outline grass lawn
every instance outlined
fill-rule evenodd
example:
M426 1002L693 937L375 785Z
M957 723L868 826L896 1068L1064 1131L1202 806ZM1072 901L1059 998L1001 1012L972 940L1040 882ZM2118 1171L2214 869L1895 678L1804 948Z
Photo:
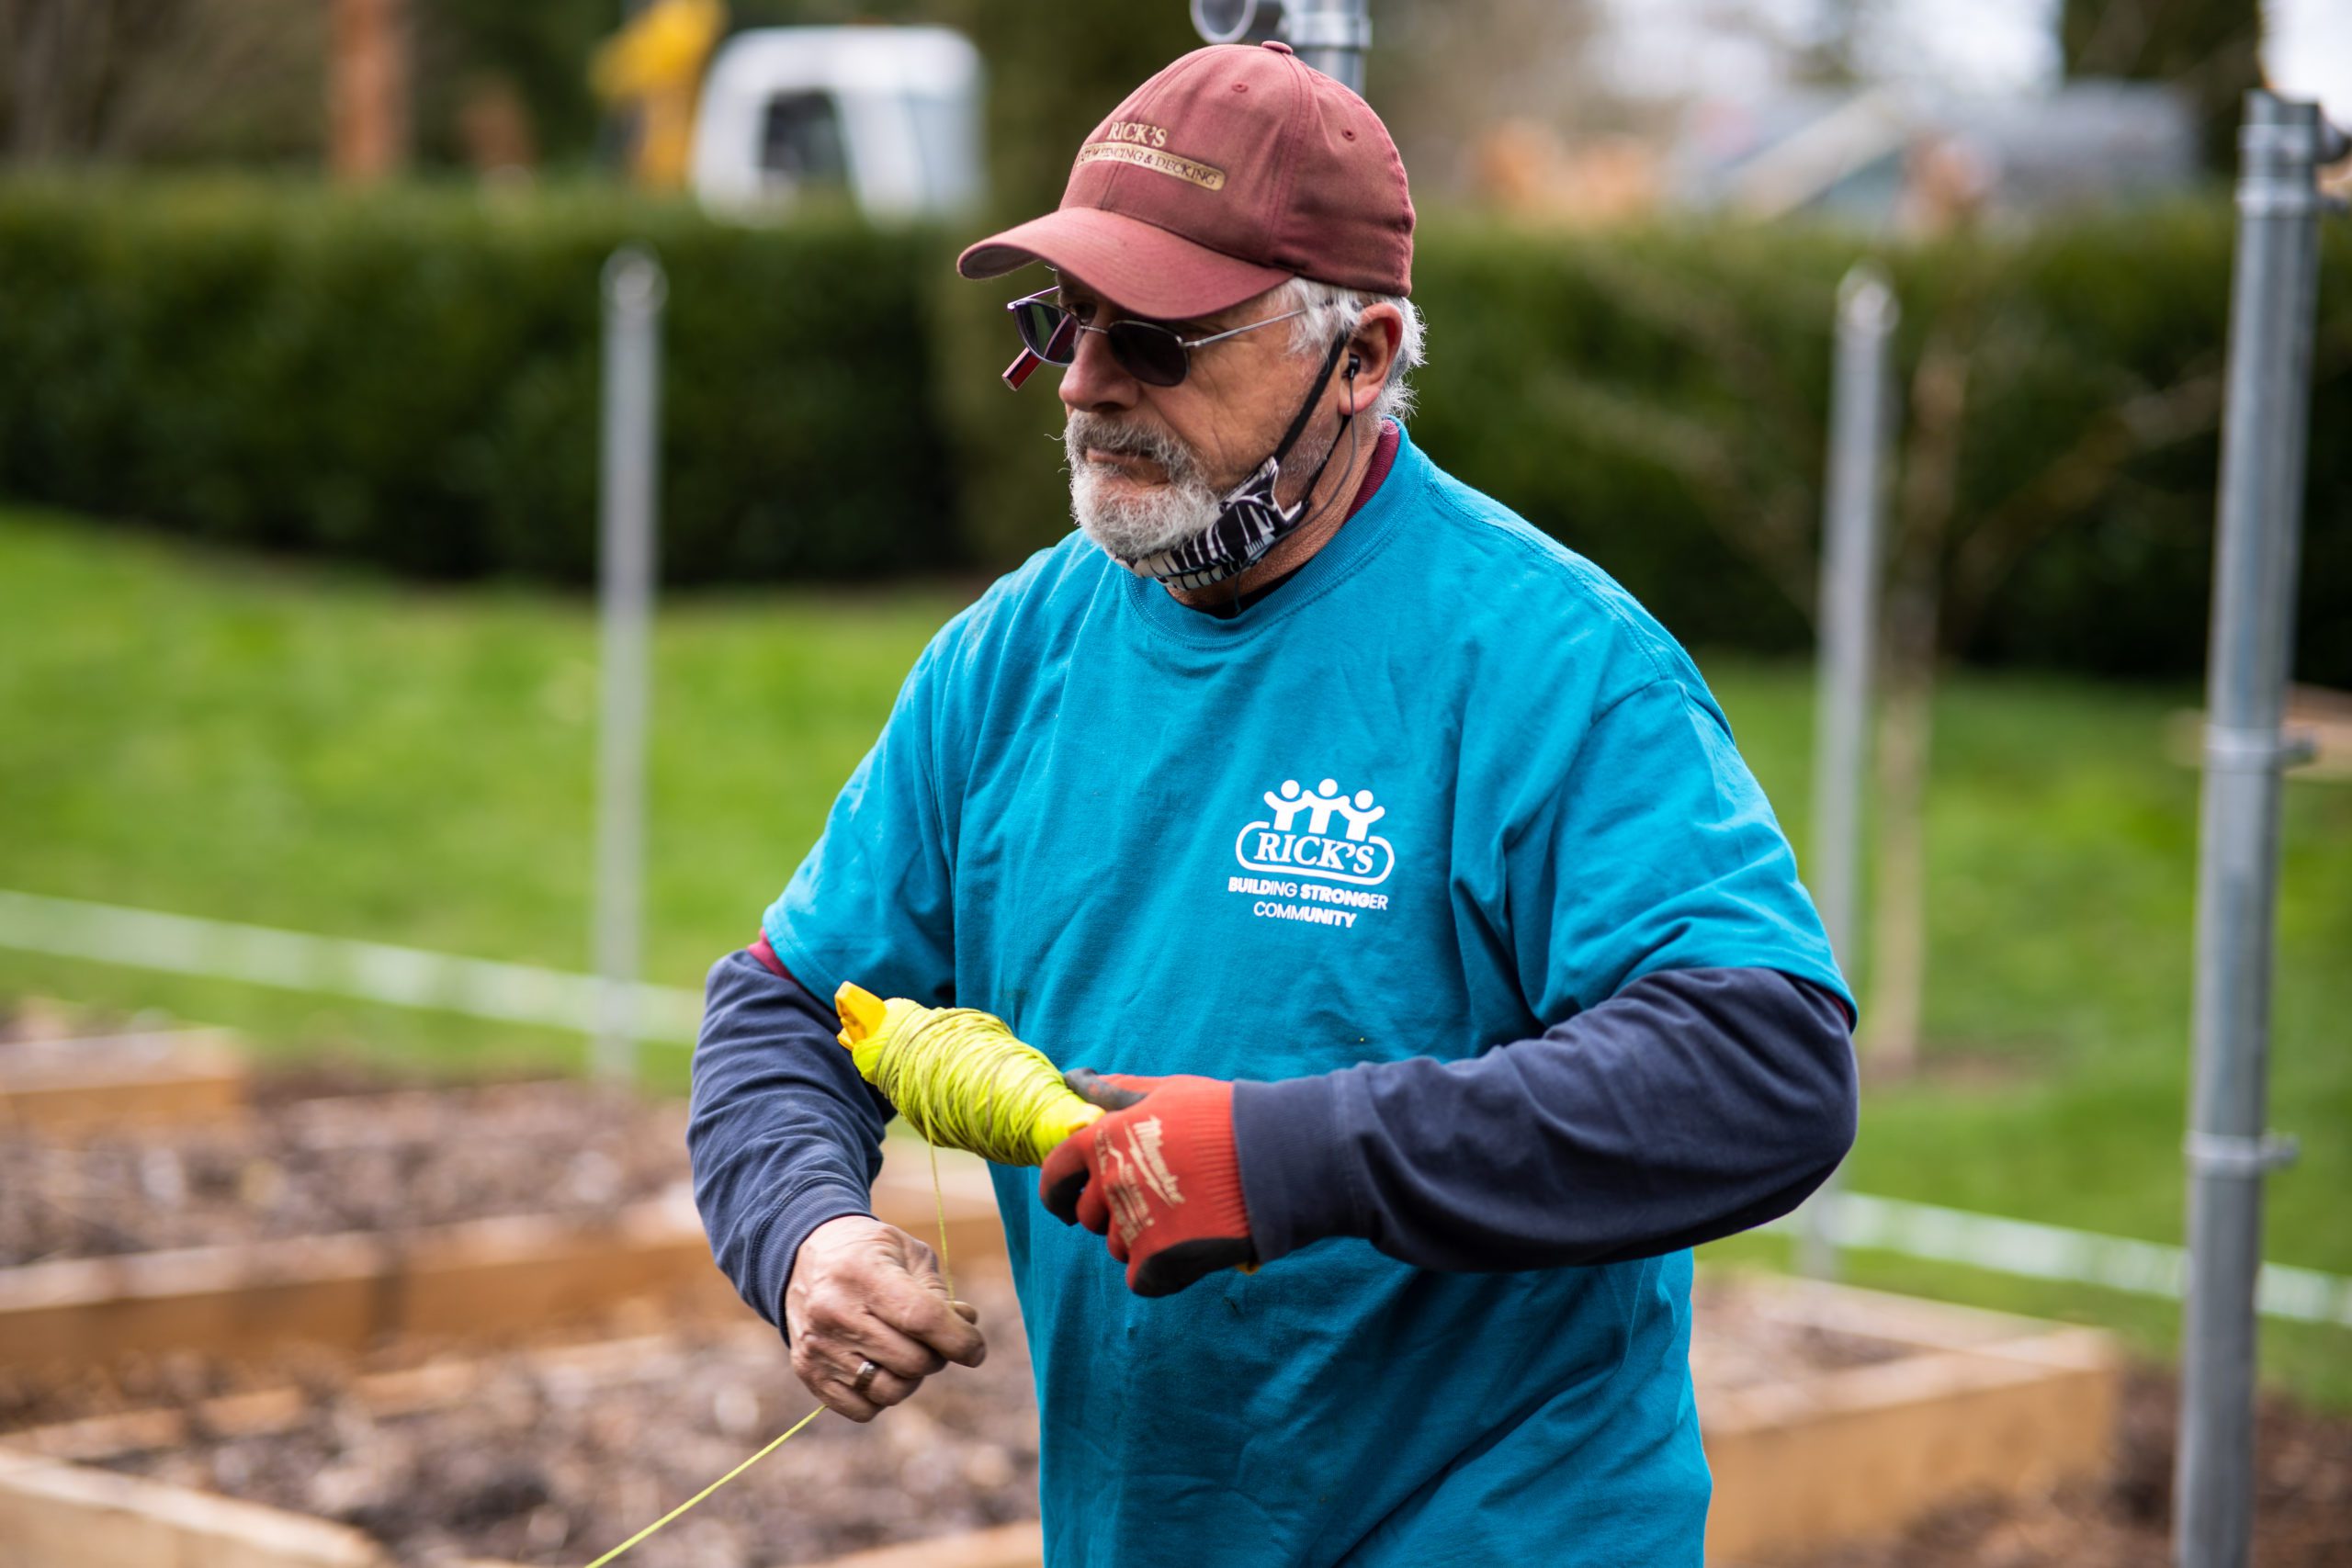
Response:
M585 602L514 590L427 591L244 560L24 511L0 512L0 886L576 969L586 967L594 671L593 615ZM1871 1089L1850 1179L1859 1190L2164 1241L2180 1239L2197 778L2163 756L2165 721L2197 692L1971 673L1950 681L1939 708L1930 822L1933 891L1929 1069L1915 1086ZM658 638L648 924L648 977L694 987L711 959L749 937L875 731L922 641L966 596L941 587L693 598L666 604ZM2352 1172L2352 787L2290 785L2272 1093L2277 1126L2302 1136L2303 1161L2271 1183L2267 1254L2276 1260L2352 1274L2352 1231L2339 1213ZM465 1020L0 952L0 997L37 993L235 1024L270 1051L341 1047L456 1065L574 1062L577 1042ZM1811 700L1804 669L1702 657L1750 761L1802 847ZM2167 1305L1863 1255L1850 1271L1864 1281L2110 1323L2154 1348L2177 1334ZM2352 1333L2271 1325L2264 1337L2267 1371L2309 1397L2352 1408ZM685 1053L657 1048L650 1077L682 1085ZM1731 1257L1778 1257L1777 1238L1747 1238L1717 1249Z

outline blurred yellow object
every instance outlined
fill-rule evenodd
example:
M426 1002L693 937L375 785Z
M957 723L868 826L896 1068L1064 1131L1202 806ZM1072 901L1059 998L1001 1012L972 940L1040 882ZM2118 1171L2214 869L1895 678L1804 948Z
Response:
M680 188L685 184L690 164L695 119L704 69L729 20L724 0L654 0L598 50L591 70L592 86L609 105L636 108L640 122L631 166L638 184L655 188Z

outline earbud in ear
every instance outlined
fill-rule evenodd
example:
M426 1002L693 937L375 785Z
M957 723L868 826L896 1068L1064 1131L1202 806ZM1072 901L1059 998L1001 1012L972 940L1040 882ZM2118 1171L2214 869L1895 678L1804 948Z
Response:
M1351 379L1360 372L1361 363L1359 355L1351 351L1347 357L1345 377Z

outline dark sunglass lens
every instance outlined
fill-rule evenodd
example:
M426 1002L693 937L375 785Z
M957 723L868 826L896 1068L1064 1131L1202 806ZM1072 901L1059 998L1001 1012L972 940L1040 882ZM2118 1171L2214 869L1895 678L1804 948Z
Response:
M1068 365L1074 356L1075 325L1069 314L1057 307L1042 301L1023 301L1012 311L1020 335L1026 349L1050 364Z
M1172 387L1182 382L1188 367L1186 351L1178 336L1168 329L1148 322L1121 321L1109 328L1109 343L1119 364L1138 380L1155 386Z

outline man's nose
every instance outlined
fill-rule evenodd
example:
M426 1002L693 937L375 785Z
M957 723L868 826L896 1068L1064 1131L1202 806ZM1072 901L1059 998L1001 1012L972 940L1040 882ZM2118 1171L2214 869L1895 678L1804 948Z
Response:
M1107 336L1097 332L1080 332L1073 360L1064 372L1059 384L1059 398L1070 410L1092 412L1131 409L1138 400L1140 384L1118 365L1109 348Z

